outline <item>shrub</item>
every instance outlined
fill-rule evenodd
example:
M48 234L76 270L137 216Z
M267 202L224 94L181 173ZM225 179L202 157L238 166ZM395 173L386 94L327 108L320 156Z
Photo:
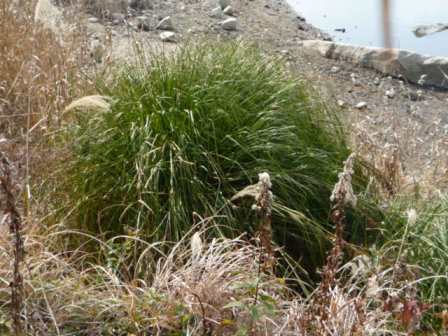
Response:
M110 97L110 108L78 112L74 114L76 121L67 139L72 145L73 158L64 166L66 190L76 209L76 224L94 233L119 234L129 229L153 240L177 241L196 219L208 216L207 224L240 232L251 230L251 219L247 211L235 211L228 200L238 191L256 181L259 172L268 171L272 178L275 198L273 223L277 242L296 254L308 251L307 262L320 262L322 253L319 239L328 228L327 219L330 207L329 196L343 162L349 154L338 119L310 91L306 82L290 75L280 61L264 55L254 47L241 44L218 44L206 43L181 49L170 55L154 55L145 62L116 69L111 76L99 81L98 94ZM354 227L361 224L360 215L354 214ZM363 180L359 170L355 179Z

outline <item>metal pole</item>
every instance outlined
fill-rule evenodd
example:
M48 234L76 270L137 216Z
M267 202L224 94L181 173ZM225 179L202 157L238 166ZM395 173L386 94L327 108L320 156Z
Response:
M391 0L382 0L382 16L383 38L383 43L384 47L388 48L392 48L391 18L391 5L390 7Z

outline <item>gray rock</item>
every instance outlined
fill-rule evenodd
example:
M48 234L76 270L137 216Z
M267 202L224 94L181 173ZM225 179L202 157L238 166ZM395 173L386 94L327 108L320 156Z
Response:
M366 108L367 106L367 102L362 101L355 105L356 108L361 110L362 109Z
M424 84L425 86L427 75L428 74L422 74L417 82L418 84L423 86Z
M340 107L345 107L346 103L342 100L337 100L337 105Z
M334 66L330 69L330 73L336 74L337 73L340 71L340 68L336 66Z
M438 24L428 25L421 25L414 28L413 31L414 35L419 38L429 35L444 31L444 30L448 30L448 24L436 23Z
M130 8L134 9L135 10L140 10L153 9L153 5L151 0L129 0L128 3Z
M237 29L237 20L234 18L228 18L220 23L222 27L224 30L233 31Z
M149 31L150 29L150 20L148 17L144 16L138 16L137 18L136 16L137 26L138 30Z
M424 84L448 89L448 79L446 74L448 74L448 57L433 57L419 54L405 50L380 48L364 47L332 42L328 42L319 40L308 40L300 43L303 48L310 52L317 53L328 58L347 61L361 66L375 69L383 73L396 77L400 77L410 82L417 84L422 84L421 76L426 74Z
M156 29L163 30L173 30L174 28L172 20L170 16L168 16L164 18L157 24Z
M411 91L407 93L404 94L405 99L406 98L409 98L410 100L415 102L418 101L422 101L424 100L424 96L422 91L421 90L417 90L416 92Z
M386 97L390 98L390 99L394 98L396 93L394 88L392 88L388 90L387 89L385 93Z
M126 13L128 5L127 0L90 0L86 2L87 8L90 13L95 15L99 17L110 16L111 13Z
M175 34L174 32L166 31L165 32L161 32L159 36L160 36L160 39L164 42L176 42L175 38Z
M354 74L356 73L351 73L350 75L352 84L355 86L361 86L361 83L358 78L358 75Z
M211 17L218 18L222 18L223 16L223 11L221 7L215 7L217 8L213 8L210 14Z
M218 0L218 3L221 8L221 9L225 9L227 7L231 5L231 1L229 0Z
M233 9L230 5L228 6L223 9L223 13L226 15L232 16L234 13Z
M126 17L125 16L124 14L118 12L111 14L111 17L113 21L113 22L117 22L120 23L124 22Z

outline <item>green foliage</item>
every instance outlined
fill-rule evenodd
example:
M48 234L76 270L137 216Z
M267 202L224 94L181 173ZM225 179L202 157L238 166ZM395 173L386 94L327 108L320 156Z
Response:
M111 109L102 112L82 111L76 114L76 125L72 127L69 138L74 154L65 171L68 194L76 208L76 223L91 232L118 235L130 228L146 239L178 241L199 217L213 217L208 223L222 230L237 232L254 230L249 211L235 211L229 204L230 197L246 186L257 182L258 173L267 171L271 176L275 198L273 224L277 243L287 246L294 255L300 254L311 264L320 263L323 255L322 238L328 227L329 196L343 162L349 153L337 118L323 106L307 87L306 82L289 74L280 61L268 57L253 47L234 43L217 45L208 43L182 49L171 55L154 55L141 64L122 67L98 85L99 94L112 98ZM361 216L353 214L353 228L361 225ZM359 172L354 180L363 181Z
M445 195L442 199L419 202L407 200L396 202L393 206L383 225L382 252L395 261L414 266L414 270L416 281L422 301L431 305L431 312L441 312L448 304L448 199ZM412 214L412 207L416 211Z

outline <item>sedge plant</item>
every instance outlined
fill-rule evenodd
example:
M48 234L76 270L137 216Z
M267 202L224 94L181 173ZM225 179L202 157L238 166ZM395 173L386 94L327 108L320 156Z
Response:
M238 42L220 43L204 42L179 48L170 54L152 54L131 65L120 65L98 80L96 97L83 99L89 103L73 103L65 112L71 121L65 136L72 156L62 163L61 184L68 200L64 209L70 208L72 225L98 235L113 236L131 231L150 241L178 241L194 222L209 217L207 224L228 235L253 230L251 211L234 208L229 200L239 190L256 182L259 172L268 172L272 178L274 199L272 219L274 240L294 255L303 257L312 266L322 262L324 253L324 238L329 228L330 195L339 170L349 153L340 121L308 87L308 83L287 71L282 61L266 55L254 46ZM354 212L348 218L353 227L363 226L364 217ZM364 179L361 170L357 169L354 179L358 189Z

